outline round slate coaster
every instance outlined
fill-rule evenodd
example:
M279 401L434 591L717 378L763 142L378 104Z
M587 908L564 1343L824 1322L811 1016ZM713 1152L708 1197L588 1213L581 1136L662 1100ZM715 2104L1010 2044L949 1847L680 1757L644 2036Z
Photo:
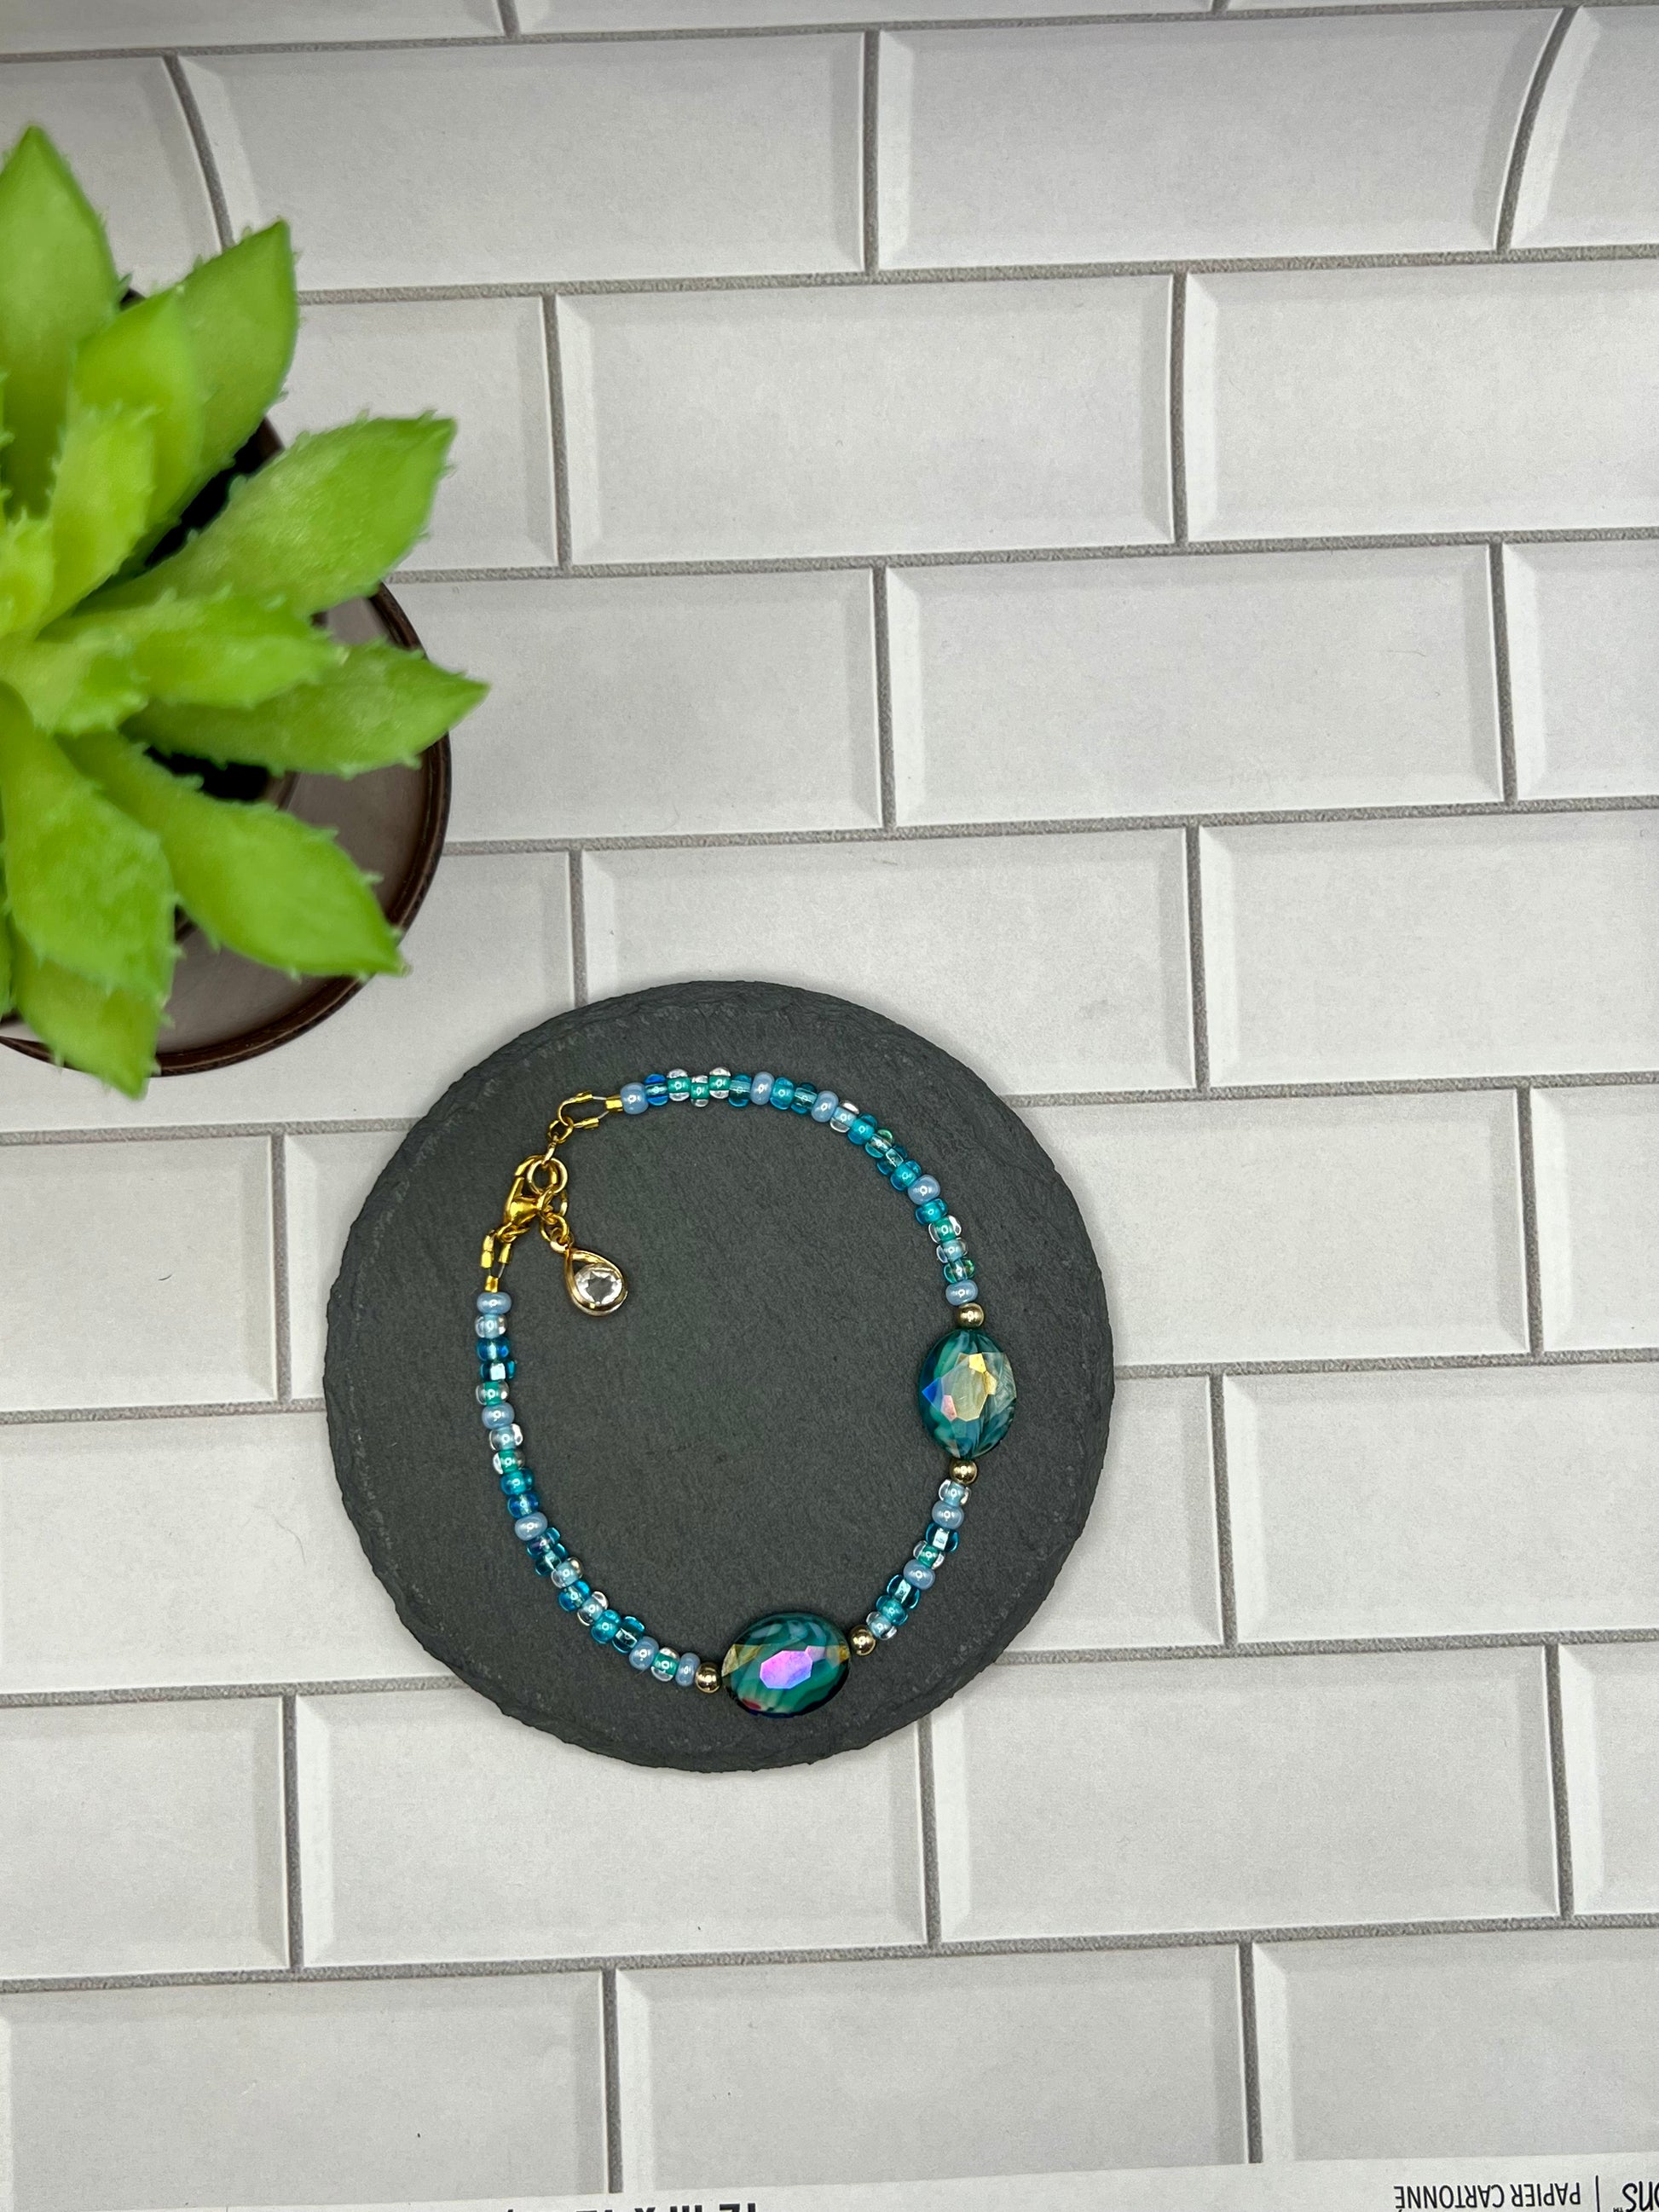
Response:
M335 1462L348 1511L404 1622L433 1656L514 1717L589 1749L637 1763L711 1771L781 1766L869 1743L928 1712L999 1654L1040 1605L1088 1514L1106 1443L1112 1388L1110 1335L1100 1273L1074 1200L1033 1135L975 1075L922 1037L858 1005L778 986L731 982L669 986L576 1009L528 1032L459 1079L405 1139L358 1215L331 1299L325 1390ZM650 1070L715 1065L799 1075L867 1105L939 1179L982 1272L989 1329L1012 1360L1020 1395L1012 1431L985 1460L961 1545L908 1622L815 1712L786 1720L750 1716L728 1696L683 1692L641 1677L559 1609L512 1539L477 1413L472 1328L482 1234L495 1225L516 1163L540 1150L558 1100L578 1089L604 1094ZM544 1504L594 1584L665 1642L719 1662L737 1630L763 1613L792 1607L859 1621L921 1536L944 1464L920 1422L915 1395L921 1357L951 1327L931 1252L907 1205L844 1139L790 1112L685 1105L607 1120L565 1146L572 1236L621 1263L630 1285L626 1304L601 1319L577 1313L564 1294L562 1263L533 1231L520 1241L506 1279L517 1374L511 1391Z

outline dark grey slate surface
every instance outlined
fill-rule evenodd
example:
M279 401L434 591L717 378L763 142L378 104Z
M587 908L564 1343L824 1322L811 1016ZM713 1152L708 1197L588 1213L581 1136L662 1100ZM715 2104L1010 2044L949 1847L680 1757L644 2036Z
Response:
M861 1006L778 986L730 982L671 986L580 1008L531 1030L459 1079L403 1142L357 1218L330 1302L325 1392L335 1462L347 1509L404 1623L430 1652L510 1715L594 1751L640 1763L712 1771L787 1765L871 1742L934 1708L998 1654L1037 1609L1088 1514L1105 1447L1112 1390L1110 1334L1100 1272L1073 1199L1034 1136L973 1073L924 1039ZM515 1163L538 1150L558 1099L578 1088L603 1093L651 1070L717 1065L796 1076L860 1102L939 1176L981 1269L989 1328L1014 1362L1021 1397L1012 1433L983 1462L962 1544L909 1623L816 1713L775 1722L637 1675L559 1609L512 1539L477 1414L471 1326L482 1234L495 1224ZM928 1245L905 1203L845 1139L792 1113L685 1105L607 1121L566 1146L573 1234L623 1266L631 1293L619 1313L592 1320L569 1306L559 1261L536 1234L521 1240L506 1278L518 1375L512 1389L544 1505L595 1584L664 1642L716 1661L747 1620L786 1606L860 1620L921 1534L943 1466L915 1412L920 1360L951 1325Z

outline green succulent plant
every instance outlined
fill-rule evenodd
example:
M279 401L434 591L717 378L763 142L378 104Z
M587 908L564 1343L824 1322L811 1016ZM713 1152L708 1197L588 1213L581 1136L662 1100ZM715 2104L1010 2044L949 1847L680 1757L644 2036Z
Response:
M179 544L179 517L247 441L283 386L298 326L293 258L284 224L249 234L160 294L126 302L102 223L46 135L29 128L0 171L0 1014L13 1006L57 1058L137 1096L149 1076L177 952L175 908L215 943L293 974L365 975L402 969L398 944L368 882L329 835L267 804L213 797L180 761L350 775L414 757L480 701L485 687L388 644L341 646L311 617L374 588L423 531L454 428L443 418L368 419L306 436L231 487L221 513Z

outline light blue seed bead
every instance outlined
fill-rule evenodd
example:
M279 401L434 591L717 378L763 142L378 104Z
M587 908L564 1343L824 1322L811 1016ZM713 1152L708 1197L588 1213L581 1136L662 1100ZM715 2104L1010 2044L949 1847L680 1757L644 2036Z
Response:
M701 1662L699 1656L695 1651L688 1651L679 1656L674 1678L676 1686L683 1689L694 1687L696 1676Z
M936 1256L941 1264L946 1264L960 1260L964 1256L967 1249L965 1243L959 1238L951 1237L939 1243L936 1249Z
M918 1589L926 1590L933 1586L936 1578L933 1570L913 1559L906 1564L902 1571L904 1579Z
M960 1505L942 1502L933 1508L932 1517L935 1525L950 1529L958 1528L963 1523L965 1516Z
M559 1563L552 1571L551 1580L558 1588L567 1589L580 1578L581 1566L580 1560L573 1556Z
M979 1296L979 1285L972 1279L947 1285L945 1291L946 1303L954 1307L960 1306L977 1302Z
M623 1085L619 1094L623 1103L623 1110L629 1115L637 1115L648 1111L648 1103L643 1085L638 1081Z
M537 1510L514 1522L514 1534L521 1542L527 1543L545 1533L549 1524L545 1515Z
M504 1314L511 1310L512 1299L509 1294L498 1291L487 1291L478 1294L476 1302L477 1311L482 1314Z
M964 1508L969 1498L968 1486L952 1480L947 1479L939 1485L938 1495L941 1502Z
M507 1324L502 1316L496 1313L479 1314L475 1325L475 1334L477 1337L493 1339L505 1336L507 1333Z
M578 1618L586 1625L590 1626L609 1609L609 1600L602 1591L592 1590L578 1609Z
M749 1096L751 1103L757 1105L766 1103L769 1100L775 1081L774 1076L769 1073L761 1073L754 1075L751 1079Z
M515 1419L514 1410L508 1401L501 1401L483 1406L480 1410L480 1416L484 1427L491 1429L513 1425Z
M909 1188L908 1195L912 1203L918 1208L938 1198L940 1193L940 1184L932 1175L923 1175Z
M838 1133L846 1134L854 1121L860 1117L861 1109L849 1101L842 1101L830 1116L829 1126Z
M635 1670L643 1672L650 1668L659 1648L656 1640L647 1635L641 1635L627 1653L628 1664Z
M811 1118L820 1124L829 1122L839 1108L840 1101L833 1091L823 1090L817 1092L811 1109Z
M502 1472L500 1462L502 1455L516 1450L525 1441L522 1430L515 1422L508 1426L494 1428L488 1431L486 1440L491 1447L496 1461L497 1472Z
M654 1679L665 1682L672 1682L675 1680L681 1655L671 1647L659 1647L651 1661L651 1671Z
M894 1624L886 1615L877 1610L872 1610L866 1616L866 1624L879 1640L890 1640L896 1632Z

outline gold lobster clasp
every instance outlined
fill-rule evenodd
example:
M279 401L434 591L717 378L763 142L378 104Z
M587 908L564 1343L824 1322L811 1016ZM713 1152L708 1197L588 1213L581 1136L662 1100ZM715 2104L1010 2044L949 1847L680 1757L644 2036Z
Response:
M551 1249L563 1259L567 1293L579 1310L598 1316L617 1310L628 1294L622 1269L603 1255L574 1244L565 1211L568 1175L559 1150L579 1130L596 1127L608 1114L622 1110L621 1097L579 1092L562 1100L549 1127L547 1148L517 1166L499 1225L484 1237L481 1256L488 1290L496 1290L519 1237L537 1226Z

